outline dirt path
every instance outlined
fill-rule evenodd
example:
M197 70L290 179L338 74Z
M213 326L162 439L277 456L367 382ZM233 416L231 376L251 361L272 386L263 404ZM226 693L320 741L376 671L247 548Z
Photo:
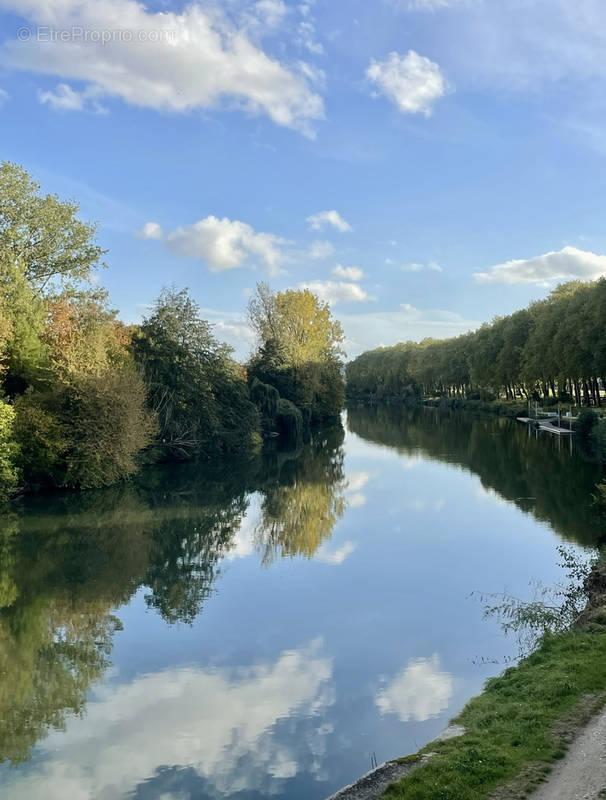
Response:
M606 797L606 709L595 718L572 744L563 760L556 766L545 784L531 796L532 800L600 800Z

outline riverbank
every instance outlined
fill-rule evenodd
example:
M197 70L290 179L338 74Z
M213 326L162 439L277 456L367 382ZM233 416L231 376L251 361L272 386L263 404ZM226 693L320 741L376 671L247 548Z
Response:
M422 401L422 405L443 410L463 410L478 413L484 413L493 415L504 416L513 419L528 413L528 408L526 404L518 401L508 401L498 400L490 401L453 397L449 398L445 397L439 398L427 398Z
M590 578L591 598L586 609L570 631L558 635L546 634L534 652L501 675L488 681L482 694L470 701L452 723L465 730L461 736L434 740L415 754L392 762L408 766L408 773L374 795L365 795L370 799L382 797L389 800L517 800L527 796L543 782L585 726L606 704L606 563L592 570ZM358 797L355 793L336 795L341 799Z

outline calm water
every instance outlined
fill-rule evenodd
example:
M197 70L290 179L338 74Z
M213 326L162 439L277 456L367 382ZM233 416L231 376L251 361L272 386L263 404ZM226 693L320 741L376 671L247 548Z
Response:
M590 493L600 473L555 436L529 436L524 426L502 420L478 420L426 410L411 412L389 409L349 411L346 432L332 431L298 453L276 453L256 461L203 469L191 465L150 471L136 484L99 492L29 500L4 521L0 544L0 795L25 800L144 799L181 800L214 798L320 800L370 767L372 753L380 761L411 752L430 740L501 665L477 662L514 655L516 644L503 638L495 621L483 621L481 604L469 593L509 591L527 597L531 579L551 583L561 577L556 546L564 540L587 547L601 535L591 510Z

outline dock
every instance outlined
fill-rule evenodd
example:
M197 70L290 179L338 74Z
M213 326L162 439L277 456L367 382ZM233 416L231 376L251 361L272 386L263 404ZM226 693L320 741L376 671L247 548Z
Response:
M526 417L518 417L517 420L523 423L528 424L532 423L536 425L539 430L544 430L560 436L565 435L571 436L575 435L575 431L547 421ZM553 420L555 417L551 417Z

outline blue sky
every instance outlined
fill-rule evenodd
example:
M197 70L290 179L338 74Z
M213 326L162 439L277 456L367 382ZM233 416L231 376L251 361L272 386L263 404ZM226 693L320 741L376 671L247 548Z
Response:
M188 286L221 337L245 357L251 342L244 311L249 293L259 279L278 289L308 285L329 301L346 329L348 354L401 340L454 335L539 298L564 278L592 279L606 273L605 191L606 121L606 5L600 0L322 0L295 3L277 0L142 4L126 0L0 0L0 157L23 164L48 191L80 199L83 217L99 221L99 240L109 251L101 279L125 320L138 320L165 284Z

